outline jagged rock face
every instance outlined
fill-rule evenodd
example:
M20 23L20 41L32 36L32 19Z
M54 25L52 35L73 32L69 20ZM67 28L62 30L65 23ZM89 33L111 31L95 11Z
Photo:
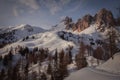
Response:
M64 29L68 29L67 30L71 28L72 28L72 18L71 18L67 16L68 17L65 17L64 21L63 19L65 26L66 24L66 28Z
M73 23L72 26L72 30L74 31L78 29L77 24Z
M75 23L72 22L72 18L68 17L67 16L64 20L64 22L66 26L67 31L68 29L72 29L74 31L78 31L78 32L82 31L87 28L92 24L97 24L98 27L96 28L100 30L100 31L104 31L106 27L108 28L112 26L114 27L115 26L120 24L118 24L119 22L120 21L116 22L111 11L109 11L104 8L102 9L93 17L90 15L89 14L84 16L82 19L77 19L79 20Z
M78 29L77 29L79 32L89 27L93 20L93 17L90 15L86 15L81 19L79 19L77 23L76 24L76 25Z
M73 23L72 20L72 18L68 17L67 16L64 20L64 25L65 23L66 27L65 29L68 29L66 30L71 29L74 31L77 30L79 32L89 27L92 21L93 21L93 17L92 16L88 14L89 15L86 15L81 19L78 20L77 23Z
M115 20L112 13L110 12L112 11L109 11L103 8L104 9L102 9L96 14L94 18L95 18L95 23L99 26L103 25L106 26L111 27L109 26L114 26L115 24Z
M66 18L65 16L64 23L66 25L72 22L72 18L71 18L67 16Z

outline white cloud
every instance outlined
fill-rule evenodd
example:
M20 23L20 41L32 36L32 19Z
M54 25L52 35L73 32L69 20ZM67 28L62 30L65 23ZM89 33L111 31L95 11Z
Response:
M41 0L40 3L45 6L45 7L49 9L50 13L53 15L60 11L61 9L62 11L62 7L61 4L54 0Z
M21 15L27 14L31 14L35 12L39 9L40 9L40 5L38 4L36 0L20 0L16 1L13 1L17 4L13 4L12 7L13 15L17 17Z
M59 11L61 10L61 8L57 6L55 6L51 8L50 11L52 15L53 15Z
M18 15L19 17L19 12L17 10L15 6L13 9L13 15L17 17Z
M40 6L37 2L36 0L20 0L21 3L35 10L39 9L40 7Z
M76 6L67 11L69 13L77 11L79 9L80 9L81 6L80 5L76 5Z
M68 10L67 9L67 13L75 12L76 11L80 9L81 8L81 4L82 6L85 0L79 0L75 2L76 4L76 5Z
M21 6L14 6L13 9L13 14L16 18L17 17L25 13L25 10L21 8L19 7ZM29 10L28 12L30 12Z
M61 7L59 3L58 4L55 0L49 1L51 0L47 0L48 2L48 4L47 5L50 10L51 14L53 15L62 9L61 8Z
M62 16L61 15L60 20L64 20L66 16Z
M68 4L71 0L60 0L63 5L64 5Z
M54 15L58 13L63 12L69 13L77 11L80 7L83 0L79 0L74 2L74 0L72 4L71 1L72 3L72 0L58 0L60 1L54 0L17 0L19 1L13 0L16 4L13 3L12 7L13 5L13 12L14 16L18 16L26 14L32 14L36 12L42 10L42 11L46 10L44 11L48 11L53 15ZM69 6L69 2L71 4L73 5L69 7L71 8L68 8L64 10L63 8L67 8L65 7Z

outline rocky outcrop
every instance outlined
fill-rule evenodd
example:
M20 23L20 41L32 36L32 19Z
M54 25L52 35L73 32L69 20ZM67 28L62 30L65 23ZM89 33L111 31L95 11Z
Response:
M102 26L103 25L108 27L113 26L115 26L115 20L111 11L109 11L104 8L102 9L96 14L94 18L95 18L95 22L98 26Z
M64 20L63 19L65 26L66 24L66 28L64 29L68 29L67 30L71 28L72 28L72 18L67 16L66 16Z
M85 15L81 20L80 18L76 24L77 28L79 32L89 27L93 20L93 17L92 16L88 14L89 15Z
M89 27L93 20L93 17L92 16L88 14L89 15L85 15L82 19L77 19L79 20L75 23L72 22L72 18L68 17L65 17L64 22L64 23L66 26L65 30L66 29L69 30L67 29L72 29L73 31L77 30L79 32Z
M104 31L106 27L108 28L112 26L113 28L116 24L116 22L111 11L107 10L104 8L102 9L93 17L89 14L85 15L83 18L79 19L77 19L79 20L75 23L72 22L72 18L68 17L65 18L64 22L66 26L66 29L72 29L74 31L78 31L78 32L82 31L87 28L92 24L97 24L97 26L100 31Z
M66 24L66 25L72 22L72 18L67 16L66 16L64 20L64 24Z

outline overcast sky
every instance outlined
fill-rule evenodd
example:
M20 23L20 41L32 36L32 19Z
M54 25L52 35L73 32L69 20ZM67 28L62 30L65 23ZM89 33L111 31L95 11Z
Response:
M78 18L80 18L86 14L89 14L94 15L96 12L102 8L106 8L114 13L114 17L115 16L117 15L117 11L116 8L119 7L120 3L120 0L0 0L0 27L5 26L13 26L23 24L28 24L36 26L46 27L54 25L60 22L60 20L66 16L68 16L72 17L75 22Z

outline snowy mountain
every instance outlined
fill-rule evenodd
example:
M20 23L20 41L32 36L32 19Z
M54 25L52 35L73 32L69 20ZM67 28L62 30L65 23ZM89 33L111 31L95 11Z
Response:
M35 48L36 47L43 48L47 48L51 51L54 51L56 49L60 50L59 49L61 50L67 48L69 45L74 46L76 45L74 43L70 42L60 39L56 32L52 31L51 31L49 32L40 33L29 36L29 38L23 41L22 39L12 44L5 47L5 48L8 47L15 47L19 45L22 46L26 46L31 49Z
M28 36L32 35L33 34L45 32L46 30L43 29L39 27L35 27L27 24L22 24L22 25L14 27L2 28L0 30L0 45L2 43L6 44L18 41L19 40L27 37Z
M17 39L17 42L11 43L13 44L8 45L1 50L4 50L4 52L6 52L5 50L11 48L12 47L14 48L18 46L18 45L22 46L26 47L25 46L29 48L30 49L32 49L36 47L40 48L44 47L42 48L47 48L51 51L55 51L53 50L58 49L59 52L60 50L68 48L69 46L73 46L75 50L73 50L74 54L74 56L77 52L79 47L79 43L82 41L87 45L91 45L91 42L94 43L93 48L97 48L95 47L99 44L96 43L97 40L101 40L102 41L104 34L100 32L97 30L96 29L97 26L95 25L91 25L90 27L79 33L80 32L74 32L70 30L65 30L65 27L64 22L62 22L59 24L51 30L46 31L41 29L41 28L32 27L27 25L28 26L23 26L23 25L13 28L9 29L10 31L14 31L15 29L14 39ZM89 40L92 39L93 39L93 41Z
M41 78L40 77L46 76L49 80L53 77L57 80L59 80L57 79L63 80L63 78L68 77L64 80L81 80L79 79L86 80L120 80L120 75L119 61L120 57L119 53L115 53L120 51L120 33L119 35L120 28L115 26L114 19L111 12L106 10L107 9L101 9L93 18L91 15L87 15L80 19L75 23L72 22L72 18L67 17L62 21L51 29L49 30L45 30L39 27L32 26L27 24L15 27L1 28L0 31L0 66L0 71L2 74L2 70L9 70L9 67L13 67L13 71L16 67L20 68L18 73L21 75L21 74L25 74L26 75L22 69L27 67L27 75L29 75L31 79L33 74L37 76L38 76L36 80ZM114 50L114 60L110 59L113 55L113 54L110 54L111 49L115 49ZM80 65L79 71L75 72L78 68L79 65ZM118 35L114 37L112 31L114 32L114 36L116 34ZM81 63L81 64L77 65L77 61ZM49 69L50 66L52 70L52 71L47 69ZM48 73L47 70L52 72ZM111 41L111 35L113 39ZM110 49L111 44L112 46ZM20 67L16 66L19 65ZM69 76L67 75L70 74Z

